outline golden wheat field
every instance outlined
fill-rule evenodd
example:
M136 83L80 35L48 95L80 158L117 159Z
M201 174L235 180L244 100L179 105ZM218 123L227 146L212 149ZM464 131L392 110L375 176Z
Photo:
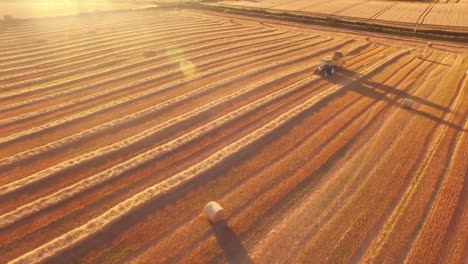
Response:
M316 0L312 1L306 0L227 0L225 1L215 1L205 4L211 6L230 7L238 9L262 9L277 14L291 14L305 16L322 16L329 17L351 21L414 28L416 31L418 28L441 29L448 31L468 32L468 2L460 1L453 1L447 0L451 3L435 3L411 1L380 1L358 0Z
M425 40L328 28L182 8L172 9L160 8L16 21L4 24L0 34L0 263L362 263L463 263L467 261L468 215L467 197L468 139L467 109L468 45L434 41L428 46ZM345 69L327 79L313 73L322 57L329 56L336 50L344 53ZM201 211L208 201L216 201L226 209L228 220L212 225Z

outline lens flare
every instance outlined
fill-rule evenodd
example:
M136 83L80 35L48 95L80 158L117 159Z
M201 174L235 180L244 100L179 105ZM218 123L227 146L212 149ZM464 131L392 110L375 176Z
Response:
M196 70L195 65L189 60L184 60L179 63L179 67L182 73L187 76L191 76L195 74Z
M179 48L170 48L165 51L165 55L167 56L169 60L179 64L179 68L182 73L186 76L190 76L194 75L196 71L196 67L194 63L185 57L184 50Z

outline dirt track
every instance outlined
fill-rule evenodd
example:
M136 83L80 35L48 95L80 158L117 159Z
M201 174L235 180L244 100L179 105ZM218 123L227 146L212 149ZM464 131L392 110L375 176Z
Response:
M0 262L31 263L40 261L98 263L209 262L241 261L259 263L282 262L298 263L308 261L331 263L356 261L391 262L413 261L462 263L465 255L468 215L466 211L467 139L467 82L468 58L466 46L441 42L426 50L424 60L415 57L425 46L425 41L373 35L368 39L360 33L341 31L232 16L224 18L213 13L184 10L145 10L60 18L35 23L27 20L0 33L0 244ZM345 52L346 70L326 80L311 74L319 60L337 50ZM229 212L229 222L211 226L201 212L203 206L210 200L219 201ZM407 97L415 102L411 108L404 108L401 101ZM144 58L143 51L154 50L156 56Z

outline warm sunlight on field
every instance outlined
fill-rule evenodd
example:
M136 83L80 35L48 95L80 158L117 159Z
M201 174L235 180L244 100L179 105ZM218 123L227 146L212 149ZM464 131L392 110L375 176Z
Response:
M137 5L130 3L123 3L106 0L18 0L0 0L0 16L2 17L8 15L15 17L32 17L55 16L70 15L89 12L100 11L124 9L135 7Z
M0 264L93 264L226 263L230 264L297 263L419 263L468 264L468 59L468 2L446 4L361 0L0 0Z

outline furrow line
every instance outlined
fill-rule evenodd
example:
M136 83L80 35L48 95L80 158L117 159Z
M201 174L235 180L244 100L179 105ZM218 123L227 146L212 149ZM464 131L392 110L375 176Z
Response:
M464 84L466 80L466 74L462 79L457 88L457 93L453 98L451 103L455 105L454 112L461 105L464 109L463 118L460 118L461 125L454 141L445 159L444 168L438 178L434 189L426 203L427 206L424 211L409 245L406 252L404 262L409 263L416 258L420 259L424 262L433 262L436 254L440 249L444 234L448 227L449 221L454 212L458 198L462 189L463 183L468 167L459 165L455 163L453 158L457 155L458 149L463 147L461 139L467 130L465 129L468 123L466 112L466 98L465 94L466 92ZM466 166L467 155L460 154ZM427 244L427 236L432 239L431 243ZM444 230L444 232L438 232L434 234L434 230ZM459 118L459 116L452 115L451 118ZM438 212L446 215L437 216ZM459 170L455 173L451 173L452 170ZM466 63L464 68L466 69Z
M192 98L198 95L204 94L221 86L249 76L254 76L258 74L296 61L300 59L307 59L302 55L282 61L269 64L251 71L246 71L231 77L231 78L212 83L187 93L163 102L159 104L141 111L90 129L38 148L31 150L0 160L0 167L4 168L38 155L43 155L45 151L49 151L59 149L95 135L128 124L149 115L156 113L161 110L170 106ZM77 157L76 159L67 161L18 181L0 187L0 196L8 194L16 190L24 187L34 182L51 177L69 167L78 165L119 150L137 142L142 141L167 128L175 125L219 104L223 101L234 96L230 95L221 100L216 100L202 107L200 107L181 116L176 117L157 126L149 129L133 137L87 154L83 157ZM273 79L254 83L234 94L236 96L250 90L264 86L270 83ZM304 67L296 67L281 74L276 76L273 80L280 78L284 78L299 71L303 71L309 68L310 66Z
M384 111L390 107L390 105L385 105L377 111L373 110L372 109L378 106L380 100L376 99L370 103L367 107L367 112L372 111L373 114L371 119L364 120L360 119L361 115L360 114L365 113L365 111L360 113L350 120L345 123L346 125L336 132L334 135L330 136L330 140L336 137L339 137L342 131L346 131L346 128L353 125L357 126L357 122L365 122L365 125L361 127L357 127L356 134L351 137L342 147L344 149L348 149L351 143L352 145L360 134L361 135L364 130L369 128L371 125L378 117L383 115ZM302 234L297 237L298 240L297 245L301 245L301 243L307 243L311 233L317 231L316 228L311 227L312 230L305 232L301 232ZM304 212L299 206L291 215L285 219L291 219ZM312 153L317 153L323 150L330 142L326 141L316 148L316 150ZM396 72L390 76L385 77L384 82L389 82L393 76L398 76L398 73L404 68L396 69ZM287 227L287 220L283 220L275 230L279 230ZM335 156L340 157L339 153L345 151L340 149L337 153L332 155L332 156L326 160L336 160ZM255 250L256 252L260 252L267 248L264 244L263 247ZM322 167L326 166L325 163L320 166L317 170L322 170ZM300 188L300 182L298 182L295 188ZM267 243L265 239L265 241L257 244L260 245ZM364 96L361 96L359 101L363 100ZM361 147L357 146L355 148L359 149ZM269 235L264 236L269 238ZM313 156L314 154L310 154Z
M49 55L53 52L59 55L67 54L75 51L78 52L82 52L98 46L96 45L108 45L111 40L113 44L118 43L123 43L133 36L139 36L143 33L147 35L157 33L161 31L165 32L174 28L177 28L185 26L194 26L193 22L176 21L172 23L169 21L164 21L164 26L154 28L149 31L147 27L125 31L123 30L117 34L111 32L97 35L97 37L93 37L91 41L83 43L83 40L77 41L77 44L68 46L64 43L57 48L44 50L44 48L37 52L19 52L13 56L5 54L0 55L1 56L0 63L6 62L10 62L14 60L28 59L45 55ZM194 24L197 26L206 26L210 25L217 26L222 25L222 23L209 22L202 24Z
M439 128L435 132L429 148L425 157L419 164L422 164L409 184L406 191L404 192L403 196L398 199L400 202L395 207L382 229L381 234L375 244L374 248L369 254L366 259L366 261L373 260L378 255L386 241L393 231L398 220L400 220L401 216L404 212L406 207L409 206L409 202L415 194L424 174L429 167L429 163L434 157L442 139L449 127L439 125ZM461 101L463 90L459 84L458 96L454 97L460 99L454 103L456 104L454 111L456 110ZM450 113L445 113L444 117L448 115ZM452 116L450 120L454 118L453 114ZM463 84L463 78L461 84Z
M246 182L242 181L239 185L231 186L224 186L228 191L224 194L222 194L222 197L233 195L236 196L236 192L241 188L240 186L247 183L255 178L261 177L260 174L263 170L262 168L260 171L250 172L254 177L245 180ZM252 205L255 200L253 197L248 200L243 200L244 207L240 208L236 208L235 211L232 207L232 202L230 208L233 210L230 214L230 219L235 218L234 215L241 211L246 207ZM284 180L284 177L279 176L275 182L271 184L268 184L268 187L262 188L262 192L255 195L255 197L263 197L266 192L272 190L273 186L277 185ZM363 60L361 59L356 59L370 53L376 49L372 49L362 54L360 54L352 59L353 63L346 67L350 67L359 63ZM328 124L337 117L334 116L322 122L322 124ZM291 149L281 155L282 157L287 156L295 150ZM354 100L347 105L345 109L350 107L355 104L357 100ZM314 129L314 131L311 131L308 137L312 136L318 129ZM280 162L281 157L271 162L276 163ZM157 236L155 240L160 241L164 238L158 237ZM207 233L206 236L203 236L203 240L208 238L209 236ZM142 252L146 251L146 249L139 249L138 251ZM295 144L294 149L300 147ZM153 239L151 243L152 244L156 243ZM180 228L183 224L177 224ZM352 49L353 50L359 48L359 46ZM186 225L185 224L183 228L186 229ZM367 47L367 44L363 45ZM348 51L347 53L353 53ZM287 176L286 174L282 176Z
M106 35L113 32L120 34L125 30L131 28L131 25L126 25L119 27L119 30L115 30L117 26L110 25L106 27L99 28L100 31L96 34L92 34L98 29L94 27L92 30L86 31L86 28L81 28L77 30L67 30L64 37L64 33L56 35L48 35L40 34L40 37L36 37L35 39L30 39L26 42L18 43L17 41L7 45L5 44L0 44L3 50L8 50L8 54L21 54L21 50L24 50L34 52L44 50L46 44L48 48L55 48L59 47L59 43L64 40L64 45L75 45L80 43L84 46L88 42L93 42L99 39L103 38L104 34ZM145 25L137 21L133 23L133 27L140 27ZM172 20L176 22L180 20ZM119 32L121 28L122 32ZM45 35L48 38L44 38ZM44 42L45 39L48 42Z
M246 95L254 89L260 89L264 86L273 83L277 80L276 76L265 81L258 82L236 92L220 98L193 110L182 115L171 119L159 125L149 129L135 136L109 146L99 149L45 170L47 173L40 173L11 184L10 186L5 185L1 187L0 191L1 195L11 192L45 178L52 177L66 169L70 169L83 163L91 161L114 152L124 151L127 147L144 140L163 130L188 120L199 115L203 112L209 111L232 100L237 100ZM318 76L311 76L284 89L269 95L251 103L215 120L203 126L152 150L151 159L155 159L164 155L232 121L246 114L255 110L268 103L285 96L298 89L302 88L306 85L319 80ZM116 178L116 176L108 172L115 171L114 167L63 189L53 194L35 201L29 204L22 206L7 214L7 218L12 222L2 225L0 224L0 229L21 219L52 206L82 192ZM292 74L296 73L296 68L278 77L283 78L287 77ZM300 70L302 71L310 70L309 66ZM0 223L6 223L2 221L5 217L0 216ZM163 103L159 108L164 107Z
M118 19L118 21L127 21L124 25L114 23L117 21L107 21L104 23L97 23L90 26L88 24L82 25L76 28L66 28L64 24L59 26L64 29L57 33L45 33L39 30L35 30L35 35L28 34L21 36L17 36L13 39L6 43L1 43L0 45L4 48L9 47L18 48L25 49L23 48L35 47L37 39L41 39L45 35L49 36L52 34L52 36L60 36L64 34L64 32L74 32L79 31L78 36L82 37L85 36L90 36L89 32L93 30L100 29L113 29L117 27L122 28L133 28L143 24L141 23L154 23L160 21L185 21L185 18L180 18L174 19L174 17L157 17L148 15L147 17L135 17L129 21L129 19ZM193 17L194 22L208 22L214 20L204 19L200 19ZM25 37L29 39L29 41L18 42L25 39ZM83 40L89 40L92 38L87 38ZM19 30L16 27L15 30ZM18 44L22 44L18 46Z
M164 67L169 66L169 64L165 64L144 69L144 71L134 69L140 67L158 62L162 60L166 57L166 53L153 58L146 59L142 61L135 62L97 73L90 74L71 80L57 84L23 90L0 96L0 100L12 99L16 97L33 94L39 91L49 91L53 89L58 89L62 87L68 87L73 84L91 79L109 75L121 71L127 71L122 76L114 76L111 81L121 81L136 74L143 74ZM210 48L215 48L232 42L230 39L213 44L203 45L197 45L200 43L204 43L219 39L219 35L215 33L215 34L206 33L206 35L202 35L203 39L196 37L194 41L187 41L193 38L183 39L184 44L177 47L194 46L194 47L184 51L184 53L193 53ZM286 33L279 32L271 34L273 32L269 30L243 33L243 29L241 32L235 31L225 35L228 37L239 36L239 43L243 43L245 41L254 41L261 38L266 39L273 37L277 37ZM0 111L13 109L18 107L14 105L4 106ZM66 89L72 93L79 90L79 87ZM161 45L170 45L173 41L162 42ZM238 47L238 44L225 49L225 51ZM178 56L182 55L180 51L176 50L174 55ZM91 85L86 85L83 87L96 87L96 83ZM169 52L171 51L167 46L166 50ZM207 37L213 35L215 36L209 38ZM66 92L65 90L58 93ZM21 106L22 102L17 105ZM173 61L171 65L175 65ZM127 70L134 70L130 72ZM46 97L49 99L53 97ZM114 54L120 54L120 52ZM204 54L209 54L205 52ZM38 100L42 99L36 98Z
M59 78L73 75L74 72L79 73L81 69L76 69L65 72L59 72L55 74L28 80L7 85L1 88L5 92L12 92L0 97L0 100L10 99L28 92L35 92L39 90L50 90L50 87L29 87L34 85L38 85L42 83ZM86 76L58 84L63 86L63 85L82 81L82 78L101 76L107 75L123 69L134 69L133 67L149 64L168 57L168 54L161 54L155 57L117 67L118 68L106 70L98 73L92 73ZM73 63L76 64L87 64L91 61L96 60L101 60L110 57L119 57L125 52L134 52L135 48L142 49L142 48L154 46L154 42L150 44L122 50L94 57L90 59L86 59L83 61ZM158 43L161 45L170 45L182 41L184 42L192 39L196 40L187 43L197 43L204 42L200 40L200 36L204 39L209 36L217 34L210 31L207 31L195 37L191 36L185 39L183 35L179 38L166 38L169 40ZM251 34L257 34L256 32L251 32L250 30L246 30L248 33L241 34L244 30L234 30L229 32L228 36L234 36L236 33L240 36ZM272 32L267 30L257 33L259 34ZM200 50L202 46L198 46L191 50ZM206 38L207 41L217 39L215 38ZM178 47L187 46L184 44ZM24 88L29 88L26 90L22 89ZM277 33L278 35L282 33ZM49 69L44 70L48 71Z
M374 240L380 237L380 235L374 235L383 229L386 219L390 218L392 213L395 213L395 208L390 209L388 209L379 216L379 220L371 227L370 231L367 231L367 235L363 239L362 245L353 254L352 261L356 261L364 255L364 251L375 250L371 248L371 243L376 242ZM393 203L388 206L396 207L398 202L403 194L401 193L405 187L404 186L410 182L412 177L418 168L419 164L424 162L424 158L429 151L429 148L421 148L420 150L419 158L415 160L411 166L403 173L405 176L400 184L400 191L397 192L397 197L393 198L394 203ZM427 74L428 77L432 75L437 76L444 70L439 67L432 67L435 65L431 65L427 68L431 70ZM430 130L424 140L424 145L427 145L430 140L433 136L436 130L435 128ZM387 140L388 149L394 149L394 145L393 141L397 141L403 138L400 135L393 140ZM394 131L399 130L404 130L408 131L408 126L404 127L397 127L393 127ZM397 113L393 113L387 120L393 120ZM382 160L378 158L375 163L382 165ZM425 80L425 84L430 83L433 78L430 78ZM410 124L413 122L413 117L410 121L404 121ZM424 80L426 78L424 75L423 77L416 75ZM355 189L360 186L353 186L352 189ZM433 91L429 91L429 95L430 97ZM415 92L422 90L419 87ZM418 111L415 108L414 111ZM392 122L398 122L397 120ZM382 128L381 131L385 131ZM423 85L418 85L424 87ZM402 132L401 134L406 134ZM398 126L398 123L395 124Z
M26 81L21 82L17 82L12 85L6 85L1 88L5 88L7 92L9 88L13 87L12 90L16 86L29 86L36 85L42 83L59 79L71 76L82 73L89 72L97 71L104 68L110 67L125 61L129 59L124 57L118 58L120 57L113 56L113 59L107 60L109 61L101 62L104 60L88 59L90 60L82 63L90 66L79 67L81 68L68 71L61 72L49 74L45 73L41 76L47 75L45 77L41 77L34 79L29 79ZM9 106L5 107L1 106L0 113L11 108ZM5 98L0 97L0 101ZM95 63L87 63L90 61ZM110 57L109 55L104 57Z
M394 143L403 137L404 133L401 133L391 138L386 138L385 142L378 142L383 145L383 144L390 145L386 147L387 151L384 156L378 156L374 158L369 160L368 163L375 164L371 167L366 169L364 165L357 170L362 172L364 170L366 175L378 175L380 174L375 172L378 170L378 166L382 164L383 161L387 160L389 153L391 153L390 149L392 149L395 147ZM356 173L357 176L353 176L352 182L346 184L345 190L340 193L339 196L344 197L344 195L348 195L353 196L363 192L352 192L352 190L362 190L364 184L368 182L367 178L365 182L362 178L358 177L359 172ZM333 223L336 223L339 213L346 209L350 210L347 206L351 206L351 199L339 198L347 203L341 207L341 209L337 214L335 211L339 209L333 209L333 207L337 207L339 205L335 205L331 207L331 211L329 210L328 216L325 217L325 219L331 219L324 225L330 228ZM353 155L358 158L360 154L366 150L362 149L357 153ZM387 121L395 116L399 111L395 111L390 118L387 118ZM401 130L401 122L399 123L395 123L399 130ZM349 230L342 234L340 239L344 238ZM361 226L356 226L353 228L365 228L362 226L363 222L360 222ZM387 128L387 130L392 131L396 131L396 128L391 129ZM393 100L397 99L402 96L400 94ZM334 217L329 213L334 212ZM319 233L315 235L323 235L323 233ZM360 237L360 241L355 241L357 243L362 241ZM405 129L408 129L408 126L404 126ZM383 131L382 126L379 130ZM354 218L358 216L353 215ZM366 234L363 231L362 234ZM329 250L335 250L336 248ZM342 216L344 213L342 213L341 218ZM407 84L404 85L407 86Z
M143 40L133 43L134 47L119 50L119 51L108 52L102 55L94 56L90 58L85 58L74 61L64 63L59 66L58 67L55 63L47 62L39 70L35 70L37 67L37 65L27 66L20 68L16 68L0 71L0 73L7 76L1 79L0 78L0 82L14 81L14 80L32 76L33 75L38 75L47 73L51 71L63 71L64 68L71 68L71 66L82 65L80 64L88 63L112 56L121 56L122 53L127 52L133 52L139 49L150 47L154 47L154 42L159 41L166 40L170 40L175 37L183 37L181 36L168 36L166 32L162 32L161 38L152 39L153 43L144 45L141 45L148 42ZM179 31L170 31L173 33L184 34L185 30ZM152 38L155 36L159 36L159 34L155 34L150 36ZM190 32L191 28L186 30ZM190 38L195 38L194 36L190 36ZM106 50L106 49L97 50L97 51ZM28 72L28 70L33 70L32 72ZM13 75L17 72L21 73ZM129 42L124 42L127 44ZM47 67L49 65L52 67Z
M30 20L31 22L29 25L33 25L32 29L27 27L29 23L26 23L13 27L9 30L4 31L10 36L8 37L2 38L2 45L11 42L17 42L18 40L22 40L26 37L40 37L44 34L55 34L59 35L71 30L88 29L94 29L97 27L106 27L118 26L124 24L126 27L128 22L131 27L136 23L141 23L141 22L157 20L161 16L162 19L166 18L170 19L174 17L174 15L167 15L160 11L157 18L152 14L145 12L141 12L138 16L134 15L131 20L127 17L124 18L116 16L117 17L108 16L105 20L97 21L95 19L91 19L75 16L71 22L77 26L71 28L69 27L70 23L62 22L64 18L59 18L60 23L55 23L48 26L56 27L56 30L46 30L46 26L36 22L44 22L44 18L34 21ZM204 20L209 20L205 18Z
M109 40L109 36L116 37L120 38L120 36L124 37L130 32L144 32L148 28L143 29L137 28L138 29L128 27L130 25L126 25L128 28L117 32L111 31L107 31L101 32L97 35L90 35L90 37L86 39L72 40L68 40L58 43L48 43L47 46L48 51L44 51L44 47L38 47L35 44L33 49L28 49L26 54L23 47L22 51L16 51L4 52L0 53L0 57L11 57L15 55L38 55L41 53L56 51L62 51L67 49L74 48L84 47L101 42L105 42ZM175 25L182 24L182 26L187 19L161 19L153 21L153 23L164 22L165 27L172 24ZM190 21L191 24L198 23L208 23L208 21ZM141 21L136 22L132 21L135 27L141 26Z
M22 120L26 120L63 109L75 105L101 97L112 94L118 91L121 91L142 83L146 83L158 80L162 78L178 74L181 71L178 69L173 69L173 70L150 77L142 80L138 80L127 84L118 86L107 90L100 91L96 93L57 105L30 113L26 113L19 116L13 117L8 119L0 120L0 127L6 125L16 123ZM283 48L283 46L292 46L286 39L282 41L268 45L259 45L258 47L243 50L234 54L229 54L222 57L210 60L199 65L201 67L212 64L219 61L223 61L229 58L235 57L256 52L259 50L265 50L267 47L273 49ZM195 59L203 58L207 56L211 56L219 53L224 54L229 50L234 50L241 47L252 46L248 43L238 43L237 45L222 49L215 52L211 51L203 53L191 59ZM173 65L177 65L179 62L175 60L147 69L139 70L130 73L119 79L121 80L127 76L132 77L135 75L140 75L146 72L155 71L152 68L159 69L163 69L166 67ZM95 87L99 87L105 83L113 82L117 81L113 78L112 80L107 79L91 84ZM181 82L185 83L184 80L177 80L173 82L179 83ZM303 42L308 39L304 37L299 43ZM190 80L199 79L196 75ZM268 42L270 40L266 40L259 42L262 43Z
M60 120L58 120L24 131L16 133L0 139L0 146L10 142L16 141L26 136L30 136L39 133L44 132L52 128L61 126L72 121L78 121L88 116L96 114L99 112L108 111L114 108L151 95L188 83L194 80L198 79L241 66L257 60L260 58L250 58L239 62L233 63L221 68L217 68L209 70L202 74L183 80L178 80L160 87L150 89L150 90L120 99L67 117ZM78 99L58 106L46 109L48 112L57 110L57 109L70 106L86 100L95 100L96 98L129 89L129 88L149 84L162 77L156 76L141 80L116 88L100 92L87 97ZM32 118L45 111L39 111L21 117L0 122L1 125L9 124ZM339 47L353 41L350 40L343 41L338 44L315 53L309 57L329 51L334 48ZM272 55L261 56L261 58L268 58L274 56L299 50L306 47L301 47L280 52L276 52ZM238 56L240 54L234 54L208 61L199 66L209 65L215 62L224 60L229 57ZM264 47L256 48L245 53L246 54L254 53L264 49ZM306 43L302 46L314 46L321 43L309 44ZM327 42L326 40L321 42Z
M130 51L134 50L133 42L140 44L154 44L154 40L149 40L145 41L145 39L151 39L154 35L141 34L133 38L130 44L128 41L122 41L123 44L119 46L101 44L102 49L96 50L97 47L87 48L91 51L84 53L83 52L66 57L54 56L60 58L43 57L34 59L35 64L29 65L22 65L24 62L14 62L19 65L14 65L10 68L1 70L0 74L11 74L42 67L50 67L50 65L56 65L60 63L67 63L71 60L90 57L91 54L98 55L104 52L112 52L117 49L121 49L125 48L125 50ZM213 33L228 29L233 30L242 28L240 27L234 27L226 25L223 26L219 25L214 25L211 27L203 27L195 33L197 34L206 33ZM171 32L182 33L187 31L192 32L193 28L190 25L186 27L180 27ZM162 36L158 39L170 39L166 32L162 31L155 36ZM208 30L202 30L206 28ZM189 35L189 37L194 37Z
M112 51L119 48L130 48L134 45L125 41L121 41L125 44L118 46L114 46L110 47L106 44L85 49L86 50L90 50L90 52L84 53L79 50L75 50L74 52L67 53L67 52L55 54L45 57L17 61L6 64L0 65L1 67L9 69L14 69L15 71L19 69L24 69L21 67L16 67L26 64L37 63L36 68L42 61L44 65L46 63L66 61L73 59L95 55L98 55L103 52ZM208 30L204 31L200 30L197 25L189 25L186 27L179 27L176 29L192 29L196 28L198 33L203 32L210 31ZM233 26L226 25L225 28L213 30L212 28L210 32L223 32L231 28L232 30ZM145 39L152 36L146 35L134 38L131 40L133 41L136 39ZM72 54L76 54L63 58L63 54L67 55ZM105 48L97 51L94 50L99 47ZM146 43L151 43L152 41L150 40ZM43 60L46 60L44 64ZM31 67L30 65L26 67Z
M100 216L73 230L14 260L10 263L24 263L33 261L43 261L49 259L63 251L72 247L85 240L91 236L102 230L117 220L127 215L133 210L168 193L201 177L206 172L235 154L255 143L262 138L274 132L280 127L335 93L346 87L350 83L344 83L333 86L287 112L241 139L225 147L201 162L178 174L160 183L148 188L132 197L117 205ZM140 155L120 165L118 169L114 168L113 173L118 175L129 169L149 160L153 160L153 150ZM401 51L379 63L370 67L364 71L364 74L370 74L375 71L380 71L385 65L402 56L410 51ZM164 148L170 150L170 144Z
M281 84L281 87L276 88L274 87L277 87L278 83L275 81L270 87L260 90L262 91L256 92L254 93L256 94L260 93L259 92L264 95L266 95L268 94L267 90L274 89L282 88L288 86L285 84ZM291 95L288 95L284 98L278 100L283 101L292 96L295 97L299 93L304 93L300 91L305 89L299 89ZM312 91L308 91L310 90L310 86L308 85L305 87L304 87L307 92L308 96L314 93ZM309 75L309 74L306 73L310 71L307 71L302 73L299 75L304 76L301 79ZM252 115L256 113L258 114L259 113L261 109L256 109L258 110L254 110L254 113L250 113L247 115ZM290 108L295 107L293 106L297 104L289 103L287 104L290 105L286 108ZM324 85L326 82L327 81L321 80L321 84L320 87ZM283 81L281 81L281 83L286 82L291 83L290 81L288 82L289 79L288 78ZM275 104L276 100L275 102L271 102L271 103L266 106L268 107L269 107L274 104ZM230 126L230 123L220 128L224 130L226 126ZM236 104L237 104L241 101L237 100L236 100L232 102ZM43 216L42 211L38 217L42 218ZM241 122L239 121L244 119L242 118L240 118L240 120L236 120L235 122ZM116 179L116 181L119 181L124 180L126 179ZM267 75L263 74L261 75L265 77L264 78L268 77ZM45 184L41 183L41 186L45 186L48 184ZM249 99L253 97L250 94L248 97ZM90 192L94 192L95 191L94 187ZM88 196L88 192L82 195L84 195ZM75 202L78 200L73 200L69 202ZM55 207L53 208L50 209L56 211ZM314 87L313 90L315 90L316 85L312 86ZM199 117L197 117L197 120L202 120L204 119L199 119ZM170 154L172 157L174 153L172 152ZM219 131L219 129L215 130L217 131L212 131L214 132ZM127 153L129 152L125 152L125 155L129 154ZM259 96L254 96L257 98L259 98ZM134 148L135 147L132 147L132 152ZM113 184L116 184L114 183L116 182L112 181ZM283 70L281 70L277 72L281 72ZM178 150L178 152L180 151L184 151L182 150ZM143 186L142 186L142 188L147 188ZM39 187L33 187L36 188L41 188ZM76 199L81 199L81 198L76 197L78 198ZM144 184L147 186L148 186L148 184ZM68 213L66 214L69 216L70 216ZM303 61L302 64L305 64ZM303 101L302 99L299 101ZM192 121L189 122L192 123ZM196 142L199 140L195 141ZM81 195L79 196L80 197L81 197ZM116 195L111 195L114 196ZM36 217L35 215L34 218ZM261 108L264 108L265 106L264 107Z
M84 91L110 82L99 82L99 83L87 86L84 86L73 88L44 96L35 98L7 106L3 108L1 112L5 111L10 110L24 106L28 106L34 103L44 101L48 101L55 98ZM277 34L267 36L267 38L263 38L261 42L249 41L252 39L256 39L260 37L254 37L245 38L248 42L242 46L247 46L253 44L269 43L269 38L274 38L279 42L275 43L278 44L291 37L292 36L281 37ZM208 46L200 47L187 51L188 52L199 50L205 50L205 48L221 46L220 42L215 44ZM240 48L241 46L237 47L238 46L222 50L215 53L221 53L231 50ZM125 80L125 77L129 75L127 74L121 77L114 81L120 81ZM136 65L132 65L129 67L125 66L124 68L128 68L135 69ZM303 39L298 43L303 42L308 39ZM135 71L138 74L142 74L142 72ZM236 43L241 43L245 41L239 41ZM226 43L230 43L227 40ZM103 75L107 75L107 73Z

